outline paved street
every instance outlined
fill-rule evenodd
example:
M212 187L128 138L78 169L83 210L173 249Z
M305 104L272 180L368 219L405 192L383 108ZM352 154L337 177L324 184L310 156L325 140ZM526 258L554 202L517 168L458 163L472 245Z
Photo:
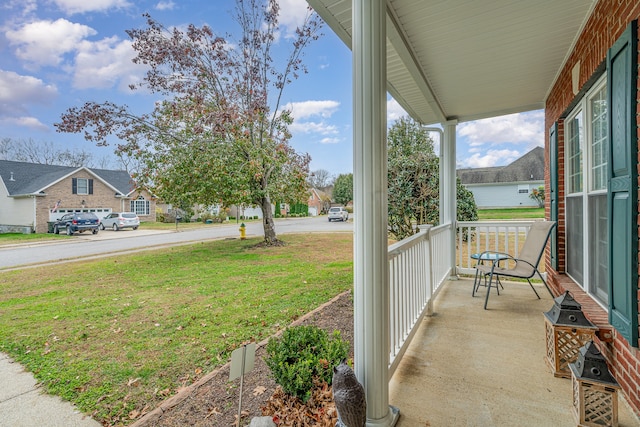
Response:
M215 225L194 229L182 230L178 224L178 230L145 230L143 226L137 230L126 229L116 232L109 230L100 231L97 235L85 234L77 234L74 238L63 241L34 243L0 247L0 270L30 265L37 265L79 258L96 257L184 244L206 240L232 238L239 238L239 224L234 223L226 225ZM344 231L353 231L353 222L328 222L326 216L317 217L277 219L275 222L278 235L290 233ZM246 227L247 237L263 236L262 222L247 222Z

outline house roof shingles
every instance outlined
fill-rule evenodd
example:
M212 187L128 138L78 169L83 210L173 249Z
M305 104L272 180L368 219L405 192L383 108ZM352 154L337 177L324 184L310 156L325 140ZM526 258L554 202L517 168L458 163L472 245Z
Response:
M535 181L544 181L544 149L541 147L536 147L518 159L506 166L468 169L458 169L457 173L461 180L462 184L472 184L495 183Z
M10 196L36 194L62 178L83 168L12 161L4 160L0 160L0 177L4 183ZM120 170L90 169L86 168L89 172L100 178L116 189L120 194L127 195L134 189L134 184L130 176L126 171Z

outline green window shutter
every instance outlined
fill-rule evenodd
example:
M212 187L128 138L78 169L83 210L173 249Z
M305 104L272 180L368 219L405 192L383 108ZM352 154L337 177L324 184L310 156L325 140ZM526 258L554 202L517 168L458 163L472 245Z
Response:
M72 194L77 194L77 178L72 178Z
M634 20L609 50L607 57L607 66L608 80L607 84L609 136L609 150L608 175L609 181L608 202L610 247L609 252L609 322L634 347L638 347L638 263L637 259L638 241L637 217L638 213L637 180L637 132L636 115L637 89L637 24Z
M88 182L88 194L93 194L93 179L89 179Z
M558 222L558 175L557 152L557 133L558 125L556 121L549 130L549 148L550 188L549 192L550 212L550 220L553 221ZM555 227L550 236L550 244L551 266L556 272L558 268L557 233L557 227Z

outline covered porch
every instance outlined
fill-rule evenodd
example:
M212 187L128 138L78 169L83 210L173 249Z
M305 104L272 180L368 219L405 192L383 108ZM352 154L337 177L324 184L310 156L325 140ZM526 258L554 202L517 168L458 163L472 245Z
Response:
M405 427L424 426L576 426L573 414L571 379L555 378L545 362L545 333L542 313L551 307L553 300L540 282L535 285L541 297L537 299L527 283L506 282L500 296L492 295L490 310L483 310L484 293L471 297L472 278L464 278L454 281L446 281L433 303L433 315L426 317L419 322L415 336L390 380L390 403L401 410L397 425ZM619 427L630 427L639 425L626 402L619 397Z
M533 2L453 0L443 1L401 0L306 0L353 52L354 210L357 214L354 239L354 369L367 394L367 426L423 425L572 425L573 419L528 421L525 414L500 405L507 401L524 406L550 392L548 387L523 379L528 370L519 367L517 358L506 356L509 343L488 343L493 339L530 335L529 346L535 335L533 319L551 307L551 297L544 291L541 302L525 287L524 301L500 311L495 304L513 300L506 295L490 299L488 312L480 308L476 318L463 328L457 327L458 319L452 315L441 333L421 332L425 323L440 321L436 300L459 284L450 281L470 271L469 254L458 253L462 245L456 213L456 128L459 123L508 114L550 108L557 117L579 93L603 58L584 54L606 36L608 48L618 35L609 34L610 23L628 21L634 1L607 2L603 0L569 1L542 0ZM440 176L439 225L387 248L387 187L386 107L389 94L416 120L439 133ZM542 263L557 272L557 237L562 242L567 218L558 215L565 189L553 184L547 167L545 174L546 218L559 222L558 235ZM442 374L446 367L430 371L426 357L444 334L450 341L443 347L449 356L445 361L457 372L470 369L485 376L480 380L466 380ZM462 396L457 405L475 405L474 417L455 421L454 411L448 409L441 420L400 421L412 418L411 406L424 416L453 404L456 396ZM527 353L514 344L515 352L524 357L544 351L542 338ZM634 374L624 387L638 405ZM465 304L459 304L460 311L473 313L470 283ZM517 388L518 393L490 380L496 376ZM559 152L545 147L545 164ZM637 350L618 343L618 349L637 355ZM472 252L488 250L477 240ZM515 321L532 316L522 329ZM512 319L496 317L511 312L519 314ZM438 389L457 387L451 396ZM557 99L548 105L548 98L555 89ZM483 352L489 359L480 359L472 350ZM433 388L434 396L417 392ZM623 356L633 364L636 356ZM531 377L543 382L542 373ZM512 231L496 231L496 237ZM416 382L411 377L425 374Z
M446 224L437 227L421 226L420 232L388 247L389 288L389 359L388 376L389 404L397 426L440 426L449 425L494 426L529 425L544 426L576 426L571 379L556 377L548 366L544 314L552 308L555 303L537 276L532 281L540 300L525 281L504 281L499 296L492 287L487 311L484 306L487 287L483 287L472 297L475 268L471 254L486 251L505 251L517 257L533 221L507 221L458 222L455 227ZM639 420L620 391L618 397L619 426L638 426ZM455 252L455 275L448 268L448 253Z

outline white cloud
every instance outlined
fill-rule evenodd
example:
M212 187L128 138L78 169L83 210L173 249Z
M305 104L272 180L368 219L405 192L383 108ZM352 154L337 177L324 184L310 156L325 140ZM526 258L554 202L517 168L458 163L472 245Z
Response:
M11 71L0 70L0 117L11 116L22 114L28 111L28 105L34 104L43 105L49 104L58 94L57 88L53 85L46 84L40 79L30 76L20 75Z
M20 75L11 71L0 70L0 124L6 128L15 127L24 127L35 130L49 130L49 128L38 119L29 115L29 106L34 105L47 105L59 94L55 86L46 84L40 79L30 76Z
M77 13L94 12L103 12L112 9L128 8L132 4L125 0L54 0L54 3L64 12L69 15Z
M392 98L387 100L387 122L390 127L393 122L404 116L408 116L406 112L395 99Z
M325 137L327 138L322 138L320 141L321 144L336 144L340 142L340 140L339 138L335 138Z
M28 16L37 10L37 0L7 0L0 4L0 9L7 10L12 10L16 9L19 11L19 15L24 16Z
M293 35L297 27L301 26L303 24L306 17L309 13L307 0L280 0L279 2L280 8L279 23L284 28L287 35Z
M541 110L532 112L514 114L469 122L460 124L457 129L457 134L461 137L466 139L471 147L476 147L489 145L510 144L522 144L532 148L536 146L540 146L544 145L544 114Z
M4 118L0 116L0 124L6 125L8 127L25 127L33 130L44 131L50 131L49 127L44 124L34 117L25 117L27 116L19 117L12 117Z
M297 120L300 120L315 116L319 116L323 118L329 118L337 110L340 105L338 101L327 100L321 101L310 100L308 101L287 103L282 109L291 111L291 115Z
M76 49L77 45L85 38L91 35L95 35L96 31L90 27L81 24L73 23L64 19L53 21L45 20L28 23L15 30L8 30L5 34L11 46L16 46L15 53L17 57L35 65L59 65L63 59L63 55Z
M501 164L500 165L508 164L521 157L522 153L516 150L511 150L505 149L503 150L489 150L482 153L476 153L471 156L464 159L458 167L472 168L491 167Z
M78 89L99 88L109 88L117 85L121 91L128 92L128 85L140 81L145 70L144 66L136 65L131 61L135 54L130 41L120 39L116 37L110 37L97 42L91 42L85 41L78 46L78 53L76 57L76 67L73 79L73 86Z
M334 135L339 133L337 128L333 125L329 125L323 122L295 122L289 126L289 130L293 133L317 133L323 135Z
M174 10L176 6L176 4L172 1L160 1L156 4L155 9L158 10L162 10L160 11L169 10Z

